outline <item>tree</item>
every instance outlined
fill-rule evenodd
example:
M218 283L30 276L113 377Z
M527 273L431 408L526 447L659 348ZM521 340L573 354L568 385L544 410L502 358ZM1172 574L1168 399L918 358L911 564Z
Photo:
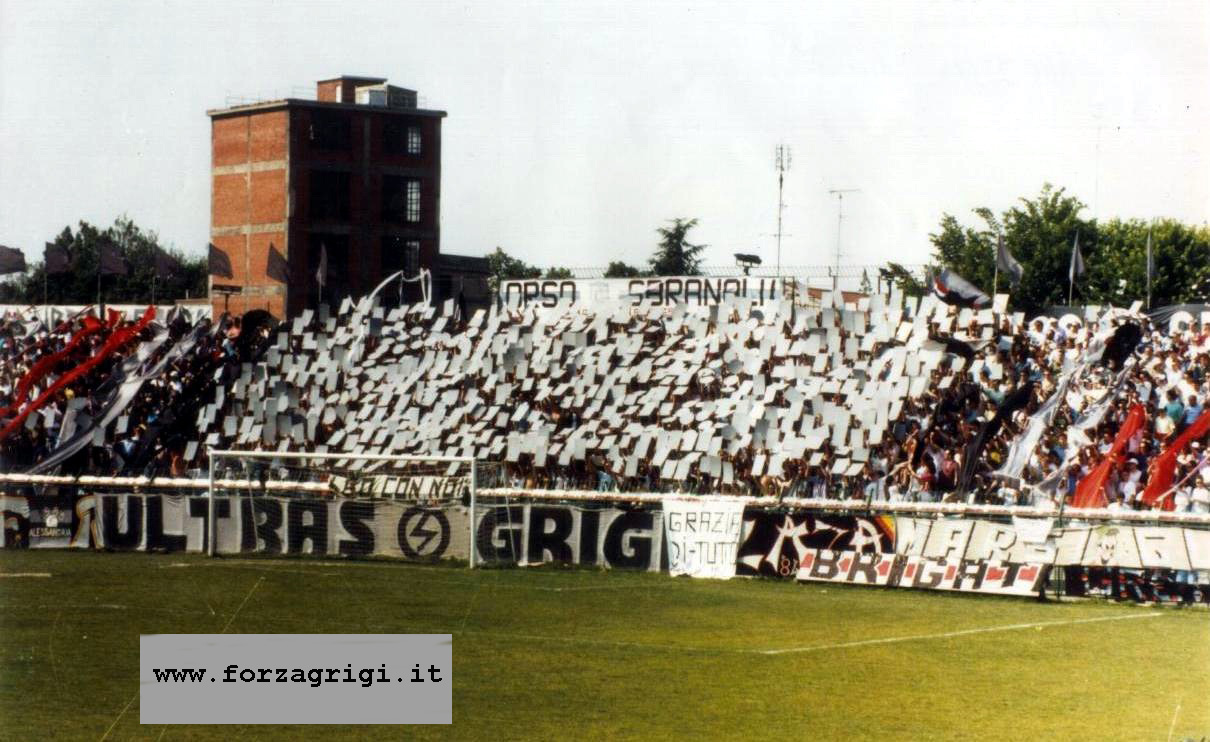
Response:
M893 262L888 262L886 268L880 269L881 278L890 286L898 286L905 295L917 297L924 295L929 289L919 277L915 276L901 264Z
M205 256L187 257L175 248L162 246L156 232L143 230L123 215L109 228L102 230L84 221L79 222L77 231L67 226L51 243L68 249L70 257L70 271L45 277L45 267L40 260L25 274L0 286L0 301L39 304L43 303L44 275L47 300L53 304L93 304L97 298L97 269L100 246L107 242L119 247L130 267L128 275L105 275L101 284L103 300L110 303L151 303L154 281L156 303L169 303L175 299L206 296L208 270ZM168 254L174 266L166 278L156 278L156 253Z
M493 290L498 290L501 281L520 280L540 278L543 274L540 268L530 265L519 259L511 257L498 246L495 250L486 257L492 274L491 281Z
M680 275L691 276L700 274L701 254L707 245L690 243L687 238L688 232L699 223L697 219L676 218L670 221L671 227L659 227L656 232L662 237L655 253L650 259L651 273L657 276L675 276Z
M1012 307L1033 314L1049 306L1067 304L1072 246L1077 234L1087 273L1074 282L1075 303L1127 305L1147 297L1146 243L1151 234L1154 269L1152 280L1152 306L1205 300L1210 286L1210 227L1185 225L1170 218L1149 222L1116 218L1103 222L1080 218L1084 203L1047 183L1036 198L1023 198L999 217L986 207L973 210L983 223L977 228L961 225L954 216L944 213L938 232L930 235L934 248L933 260L939 265L953 270L987 291L992 291L996 238L1002 234L1006 247L1024 268L1022 282L1010 291ZM998 289L1010 290L1003 276Z
M556 279L558 280L573 279L574 277L570 269L562 267L550 267L542 278L549 279Z
M640 269L630 265L622 261L611 261L608 266L604 274L604 278L634 278L643 276L644 272Z

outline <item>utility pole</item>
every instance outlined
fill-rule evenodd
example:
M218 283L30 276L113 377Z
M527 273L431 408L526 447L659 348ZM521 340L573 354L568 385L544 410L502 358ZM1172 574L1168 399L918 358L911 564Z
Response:
M775 152L775 166L778 172L778 200L777 231L776 238L777 242L776 277L780 280L780 274L782 230L782 219L785 206L783 198L784 173L790 169L792 157L790 147L786 145L777 145Z
M845 193L859 193L861 189L831 189L827 192L831 195L836 195L838 199L838 215L837 244L835 256L835 262L833 274L833 291L838 290L838 278L841 256L841 230L843 219L843 197Z

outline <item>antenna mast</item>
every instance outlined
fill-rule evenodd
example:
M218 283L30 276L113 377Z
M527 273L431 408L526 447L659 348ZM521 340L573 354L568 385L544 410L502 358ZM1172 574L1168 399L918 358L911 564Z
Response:
M785 206L782 196L784 180L784 173L790 169L792 157L789 145L777 145L775 152L775 166L778 172L778 209L776 238L777 242L776 275L780 279L780 267L782 232L782 219Z
M843 221L843 197L845 193L859 193L861 189L831 189L827 192L832 195L836 195L838 199L838 214L837 243L835 257L835 263L833 273L833 291L836 291L838 287L838 277L841 258L841 229Z

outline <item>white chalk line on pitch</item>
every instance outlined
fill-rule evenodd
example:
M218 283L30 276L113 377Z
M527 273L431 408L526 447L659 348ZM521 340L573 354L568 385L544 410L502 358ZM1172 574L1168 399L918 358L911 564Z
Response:
M220 632L225 634L227 630L237 617L253 594L260 586L266 577L260 576L245 596L243 600L228 620Z
M1067 620L1014 624L961 630L931 634L863 640L830 644L765 650L755 650L758 654L769 655L778 655L794 653L802 653L895 643L951 638L977 634L1071 625L1111 621L1158 617L1166 614L1157 611L1153 612L1128 615L1109 616Z
M246 569L254 571L294 573L314 576L341 576L336 572L324 572L313 569L293 569L283 566L274 566L283 563L282 561L225 559L218 561L193 563L177 562L158 566L161 569L200 568L219 568L224 567ZM636 590L667 589L663 586L653 585L598 585L557 587L513 584L499 584L495 586L504 589L532 590L542 592L562 592L616 590ZM429 569L429 565L402 562L396 563L350 562L318 562L312 564L316 569L332 567L337 568L386 568L390 569L411 568L418 572ZM466 577L449 576L453 579L427 578L417 581L429 583L470 585L476 581L476 577L471 576L468 572Z
M48 578L53 577L51 573L30 572L28 573L0 573L0 578Z
M726 647L707 647L686 645L633 642L584 638L580 637L535 635L485 631L461 631L457 633L533 641L547 641L594 646L608 646L694 653L720 653L773 656L852 648L885 644L953 638L971 635L1036 628L1057 627L1098 622L1157 617L1168 614L1158 611L1138 614L1015 624L985 627L930 634L880 638L837 643L775 649L761 649Z

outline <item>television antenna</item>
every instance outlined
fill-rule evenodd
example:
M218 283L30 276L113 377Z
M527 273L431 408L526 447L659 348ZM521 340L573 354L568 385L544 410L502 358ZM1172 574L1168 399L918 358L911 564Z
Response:
M841 231L843 220L843 198L846 193L860 193L861 189L852 188L848 189L831 189L827 191L831 195L836 195L838 202L838 214L837 243L835 255L835 263L833 273L833 291L836 291L838 287L838 277L841 258Z
M778 172L778 204L776 240L777 242L776 277L780 279L780 266L781 244L783 235L782 226L783 213L785 206L783 198L784 173L790 169L792 158L791 148L787 145L778 145L775 149L775 166Z

